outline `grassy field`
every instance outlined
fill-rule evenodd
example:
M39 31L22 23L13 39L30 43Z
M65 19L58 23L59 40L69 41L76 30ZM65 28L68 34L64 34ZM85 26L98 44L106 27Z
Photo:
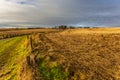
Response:
M38 40L42 42L36 47L42 47L44 51L42 53L44 54L38 54L38 60L40 61L39 65L41 73L43 77L43 80L119 80L120 78L120 54L120 30L118 29L114 29L110 28L112 29L76 29L66 30L62 32L40 35L40 40ZM59 70L55 70L52 72L55 66ZM60 72L57 73L57 71L59 71L60 68ZM41 46L44 45L43 47ZM55 75L56 73L56 77Z
M91 28L87 29L72 29L60 30L44 32L35 32L28 36L24 36L18 37L2 40L0 40L0 80L120 80L120 29L118 28Z
M55 29L46 29L48 28L44 29L36 29L32 28L34 29L0 29L0 39L2 39L14 37L18 36L29 35L35 33L42 33L40 32L44 33L49 32L59 31Z
M26 40L26 36L21 36L23 37L18 37L9 39L3 40L0 41L0 80L17 80L17 78L19 71L19 67L21 64L21 60L26 57L27 53L28 55L28 50L26 48L26 42L25 44Z

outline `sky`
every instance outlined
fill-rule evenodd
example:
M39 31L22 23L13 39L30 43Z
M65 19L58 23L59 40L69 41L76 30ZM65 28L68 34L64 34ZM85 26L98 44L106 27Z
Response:
M97 27L105 26L109 27L114 26L120 26L120 0L0 0L0 28L7 27L45 27L62 25L77 26L87 26L94 27L99 26Z

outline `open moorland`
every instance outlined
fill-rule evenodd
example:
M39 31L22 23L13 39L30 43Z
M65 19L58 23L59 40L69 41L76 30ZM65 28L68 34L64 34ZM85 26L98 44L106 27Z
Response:
M5 39L0 40L0 80L120 80L120 28L90 28L86 29L70 29L62 30L52 29L48 30L44 29L42 33L38 30L35 32L30 32L30 34L25 34L20 36L16 35L15 37L11 38L8 37ZM21 32L20 30L17 32Z

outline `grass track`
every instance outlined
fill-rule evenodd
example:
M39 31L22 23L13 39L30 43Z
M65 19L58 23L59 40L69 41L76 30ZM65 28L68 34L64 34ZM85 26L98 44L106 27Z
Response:
M20 65L22 58L23 58L27 55L28 51L26 48L26 43L25 45L26 40L26 36L21 36L23 37L17 37L9 39L3 40L0 41L0 80L17 80L17 76L19 71L19 68L21 64Z

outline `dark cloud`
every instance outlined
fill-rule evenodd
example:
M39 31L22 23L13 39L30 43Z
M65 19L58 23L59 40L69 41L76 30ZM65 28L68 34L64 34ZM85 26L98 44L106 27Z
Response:
M95 26L120 26L120 0L18 0L11 0L7 1L3 1L1 2L1 6L3 6L3 8L0 8L4 10L0 11L0 22L1 26L18 26L16 25L22 26L26 26L30 25L37 26L52 26L65 24L66 25L78 25ZM12 7L8 7L11 6L12 4ZM19 1L19 5L18 3Z

